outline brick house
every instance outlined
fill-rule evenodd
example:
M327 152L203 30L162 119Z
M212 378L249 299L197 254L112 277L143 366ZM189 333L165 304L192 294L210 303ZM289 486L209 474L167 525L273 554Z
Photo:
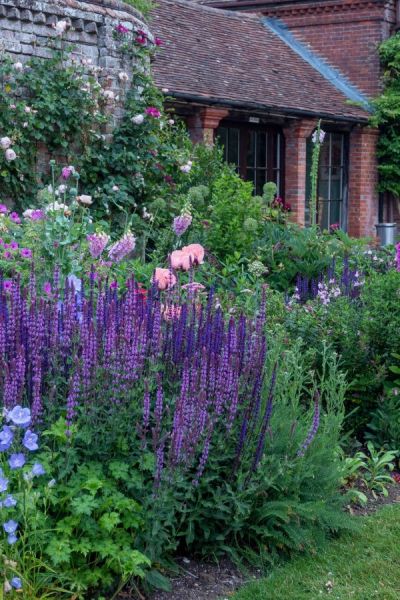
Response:
M162 88L167 88L176 112L185 119L193 140L211 143L218 139L223 143L226 159L235 165L241 176L254 182L256 191L260 192L265 181L275 181L279 192L292 207L293 218L300 224L307 224L309 217L308 203L309 191L308 176L312 145L310 137L320 119L327 134L322 147L318 191L318 220L324 229L336 222L352 236L375 235L375 223L385 218L376 188L377 181L376 144L379 132L369 127L369 99L379 92L379 61L375 47L395 30L397 2L390 0L204 0L198 2L179 0L159 0L153 14L152 28L164 41L165 49L155 60L154 73L157 84Z

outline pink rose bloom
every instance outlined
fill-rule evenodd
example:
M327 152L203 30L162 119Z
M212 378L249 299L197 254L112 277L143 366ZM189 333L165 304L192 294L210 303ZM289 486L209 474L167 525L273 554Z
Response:
M159 118L161 115L161 113L157 108L153 107L148 107L145 112L150 116L155 118Z
M171 273L169 269L161 268L156 268L153 275L153 279L157 286L160 291L168 289L172 287L176 284L176 279L175 274Z
M187 253L182 250L178 250L172 252L170 256L171 266L173 269L178 270L189 271L193 263L193 258L191 254Z
M192 260L194 264L203 264L204 260L205 251L203 247L199 244L190 244L190 245L183 247L182 251L191 255L192 256Z
M15 151L10 148L6 150L5 155L6 160L10 162L16 159L17 157Z
M129 33L129 29L121 23L116 26L115 31L118 33L124 34Z

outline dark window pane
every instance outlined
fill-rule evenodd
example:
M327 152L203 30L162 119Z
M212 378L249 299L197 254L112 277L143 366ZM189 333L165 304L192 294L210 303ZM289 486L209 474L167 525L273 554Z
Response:
M218 142L218 143L224 147L224 160L227 161L228 141L228 132L227 128L221 127L217 129L216 137Z
M251 168L248 168L246 172L246 180L249 181L251 181L255 186L255 170Z
M266 167L267 155L267 134L264 132L256 132L256 165L259 169L260 167L264 168Z
M228 163L232 163L237 166L239 163L239 129L229 128L228 131L228 150L227 159Z
M267 173L266 170L262 169L258 169L257 168L256 173L255 191L257 195L262 195L263 189L263 187L266 182Z
M254 167L255 163L255 143L256 139L254 131L249 131L248 142L247 162L247 166L250 167Z

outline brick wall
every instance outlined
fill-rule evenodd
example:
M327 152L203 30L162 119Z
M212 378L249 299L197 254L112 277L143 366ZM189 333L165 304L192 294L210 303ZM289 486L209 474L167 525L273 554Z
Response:
M306 42L315 51L344 74L365 93L371 97L379 92L379 61L377 53L377 45L389 36L393 29L396 19L396 0L331 0L295 2L275 0L270 6L263 6L259 8L266 15L281 19L300 40Z

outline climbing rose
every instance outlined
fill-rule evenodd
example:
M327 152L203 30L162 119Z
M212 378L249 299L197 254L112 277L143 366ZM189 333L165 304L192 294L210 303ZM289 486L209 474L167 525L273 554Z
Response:
M155 118L159 118L161 115L161 113L157 108L153 107L149 107L147 108L146 109L146 114L148 114L150 116Z
M0 147L4 150L6 150L11 146L12 142L10 138L8 137L3 137L1 138L0 139Z
M144 116L142 114L138 114L131 119L134 124L138 125L142 124L144 120Z
M10 162L10 161L14 161L17 157L15 151L10 148L6 150L5 155L6 160Z
M81 204L87 206L91 205L93 203L92 196L88 195L81 195L76 197L77 201Z

